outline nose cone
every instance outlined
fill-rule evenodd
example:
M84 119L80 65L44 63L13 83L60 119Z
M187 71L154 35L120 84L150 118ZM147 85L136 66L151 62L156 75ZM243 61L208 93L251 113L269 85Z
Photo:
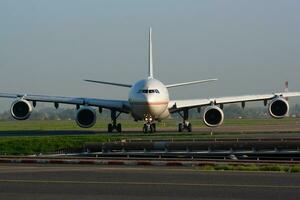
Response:
M152 116L158 116L160 115L167 109L168 101L162 99L156 98L154 97L156 96L148 95L146 98L146 102L148 113Z
M145 79L136 83L133 87L130 93L129 97L129 101L131 105L132 111L132 115L137 119L145 119L145 115L146 116L152 115L150 116L154 119L160 118L158 117L167 109L169 98L168 92L164 85L160 82L154 79Z

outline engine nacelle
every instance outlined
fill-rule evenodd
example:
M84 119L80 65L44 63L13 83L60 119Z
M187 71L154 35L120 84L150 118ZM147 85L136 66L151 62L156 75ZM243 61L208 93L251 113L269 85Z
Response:
M17 99L19 100L16 100L12 103L10 111L13 118L19 120L25 120L29 118L31 114L32 110L32 107L30 103L26 100L22 99Z
M286 116L289 112L289 106L288 102L284 98L280 97L273 100L269 103L268 110L270 115L274 118L282 118Z
M76 123L82 128L89 128L93 126L96 122L96 112L93 108L85 106L86 107L82 107L77 111L76 118Z
M210 106L206 108L204 112L203 120L206 125L210 127L214 127L218 126L222 124L224 119L224 114L221 108L220 108L216 106Z

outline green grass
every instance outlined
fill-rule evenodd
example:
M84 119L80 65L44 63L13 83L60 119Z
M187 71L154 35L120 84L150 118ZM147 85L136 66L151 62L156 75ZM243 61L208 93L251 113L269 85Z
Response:
M77 148L82 148L86 142L93 142L97 141L102 142L109 140L108 136L51 136L46 136L42 137L4 137L0 139L0 153L3 155L26 155L44 153L53 153L58 150L72 148L70 149Z
M99 134L96 130L105 130L108 122L99 120L95 127L87 129L96 131L94 134L67 136L45 136L41 137L37 136L19 136L0 137L0 154L13 155L24 155L54 152L61 149L74 148L80 148L87 142L103 142L110 141L133 140L180 140L203 139L225 138L238 136L239 138L248 137L256 137L267 133L249 133L245 134L237 133L216 133L212 136L208 133L181 133L173 132L149 134L145 134L141 132L127 132L119 134L116 133L110 134L103 133ZM0 121L0 135L2 131L41 131L42 136L43 131L64 130L86 130L78 127L74 121ZM246 125L269 124L293 124L300 123L300 119L288 118L283 120L265 119L227 119L224 124L225 126L232 125L237 125L241 126ZM122 120L121 122L124 128L135 128L140 131L143 122L135 122L127 120ZM177 122L174 120L167 120L158 124L158 127L176 127ZM198 127L204 126L201 120L192 120L193 126Z
M150 134L146 134L139 132L131 132L107 134L103 132L99 134L97 130L106 130L107 121L99 121L91 130L96 131L94 134L61 136L24 136L20 137L16 136L0 137L0 154L5 155L25 155L54 153L55 152L62 149L73 149L82 148L87 142L102 142L128 140L178 140L226 138L230 137L231 138L236 136L240 138L247 137L255 137L268 133L249 133L245 134L237 133L216 133L212 136L208 133L183 133L171 132ZM0 122L0 135L2 131L40 131L43 135L43 131L64 130L84 130L77 126L75 122L71 121L9 121L3 122ZM263 165L255 164L217 164L213 165L206 165L196 168L201 170L236 171L270 171L275 172L298 173L300 172L300 165L289 165L267 164ZM226 119L223 126L245 126L287 124L300 124L300 119L294 118L288 118L280 120L268 119ZM124 128L136 128L138 131L142 126L142 122L137 123L132 121L122 120L121 122ZM158 127L176 127L177 122L174 120L167 120L158 124ZM196 127L200 127L204 126L201 120L192 120L193 126Z
M30 120L26 121L17 121L0 121L0 131L16 131L33 130L31 131L37 130L41 131L52 130L84 130L78 126L74 121L70 120L58 121L59 120L47 121L34 121ZM288 124L300 124L300 118L286 118L281 120L271 119L225 119L223 126L231 126L236 125L240 126L249 125L265 125ZM120 120L119 123L122 123L123 128L133 128L142 129L143 122L135 122L131 120ZM157 124L159 128L169 127L176 128L178 121L172 119L168 119L161 122ZM94 130L96 131L100 129L106 129L109 121L99 119L95 126L87 130ZM202 119L193 119L190 121L194 127L203 127L205 126L202 121Z
M231 138L235 135L238 135L237 133L222 133L212 136L208 134L200 134L178 133L157 133L153 134L133 133L126 134L91 134L87 135L53 136L18 136L0 137L0 154L5 155L22 155L54 153L55 152L62 149L75 149L82 148L86 142L102 142L132 140L177 140L208 139L218 139ZM249 134L240 135L239 134L239 138L245 137L249 138ZM253 134L254 138L258 134Z
M44 153L52 153L59 150L64 149L71 149L82 148L86 142L106 142L110 141L133 140L182 140L207 138L207 135L199 135L195 136L190 134L179 133L165 134L163 133L150 135L146 135L142 133L130 133L126 134L97 134L89 135L55 136L28 136L0 137L0 154L5 155L24 155Z
M239 165L233 164L216 164L214 165L205 165L198 168L196 168L200 170L215 171L261 171L280 172L295 173L299 173L300 171L300 165L298 164L291 165L279 164L262 164L264 165L256 164L237 164Z

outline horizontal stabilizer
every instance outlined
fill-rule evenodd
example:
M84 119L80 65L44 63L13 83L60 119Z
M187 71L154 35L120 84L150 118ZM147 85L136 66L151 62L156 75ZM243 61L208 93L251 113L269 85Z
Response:
M182 86L186 85L197 84L209 82L216 81L219 79L205 79L207 80L202 80L187 82L174 84L166 85L167 88Z
M132 86L133 85L119 83L109 82L102 81L90 80L83 80L89 82L102 84L111 85L123 87L126 87L131 88Z

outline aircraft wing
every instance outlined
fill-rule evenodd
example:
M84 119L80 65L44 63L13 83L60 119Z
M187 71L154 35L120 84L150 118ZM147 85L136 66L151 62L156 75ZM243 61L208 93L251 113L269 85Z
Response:
M130 110L129 106L128 101L122 100L113 100L103 99L91 98L71 97L52 96L42 95L37 95L21 94L1 93L0 92L0 97L7 98L21 98L29 101L38 102L47 102L67 104L82 105L92 106L110 109L114 109L118 111L128 113Z
M265 94L259 95L249 95L239 96L225 97L215 98L201 99L181 100L174 100L169 102L169 109L171 113L176 112L182 110L186 108L194 108L203 106L207 106L212 104L217 105L224 104L237 103L242 102L259 101L270 100L279 97L284 97L282 98L300 96L300 92L284 92L282 93Z

